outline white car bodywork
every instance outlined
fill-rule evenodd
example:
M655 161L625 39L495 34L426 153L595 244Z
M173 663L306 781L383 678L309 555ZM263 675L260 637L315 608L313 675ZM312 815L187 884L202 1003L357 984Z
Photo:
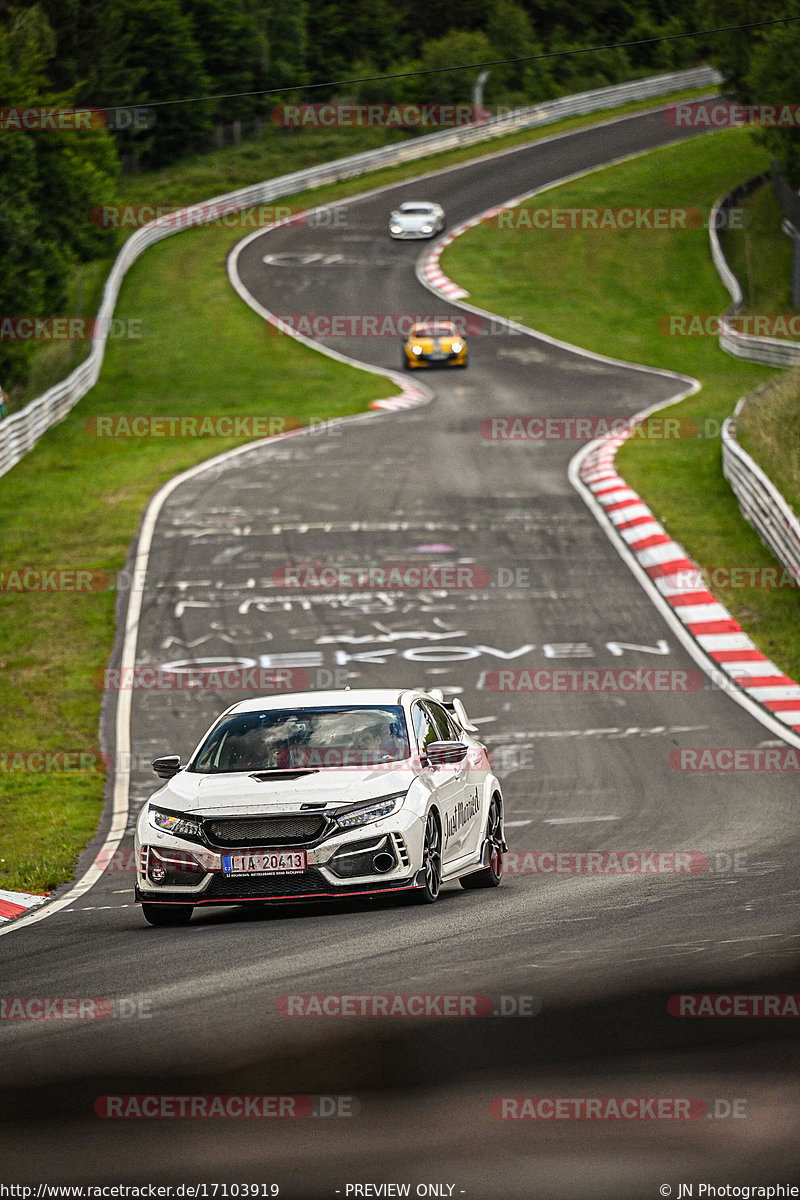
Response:
M176 923L154 908L178 907L187 921L194 905L314 899L420 889L430 903L439 889L429 887L431 830L439 829L440 884L473 875L463 886L495 886L503 867L502 789L491 769L487 752L459 701L447 707L438 691L375 689L276 695L246 700L227 709L210 728L186 765L179 768L142 808L136 826L136 900L143 902L147 919L159 924ZM346 750L336 750L335 765L319 765L307 755L301 767L196 769L208 764L208 746L221 741L233 718L246 717L241 727L278 721L278 712L311 729L312 721L351 716L350 709L394 713L395 726L408 738L401 757L363 765L363 752L354 750L354 764L348 766ZM374 819L361 810L392 798L391 811ZM431 762L438 743L440 755L462 755L462 762ZM293 859L293 851L307 856L302 870ZM352 828L338 823L364 819Z
M408 201L401 204L398 209L392 212L390 219L390 234L393 239L421 239L433 237L445 228L445 213L440 205L427 201Z

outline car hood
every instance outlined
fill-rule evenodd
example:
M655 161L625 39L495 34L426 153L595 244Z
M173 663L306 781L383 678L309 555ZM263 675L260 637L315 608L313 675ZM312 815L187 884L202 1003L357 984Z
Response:
M375 799L407 790L416 775L410 766L396 764L390 768L344 769L327 768L300 773L293 777L269 779L266 773L242 772L207 775L181 771L150 798L167 809L201 815L239 814L296 811L304 804L312 802L338 806Z

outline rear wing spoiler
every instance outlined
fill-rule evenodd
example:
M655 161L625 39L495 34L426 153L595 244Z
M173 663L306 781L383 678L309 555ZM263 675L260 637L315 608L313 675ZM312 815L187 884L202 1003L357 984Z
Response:
M439 703L452 714L459 725L468 733L475 734L479 732L477 727L471 722L461 698L457 695L446 697L441 688L429 689L428 694Z

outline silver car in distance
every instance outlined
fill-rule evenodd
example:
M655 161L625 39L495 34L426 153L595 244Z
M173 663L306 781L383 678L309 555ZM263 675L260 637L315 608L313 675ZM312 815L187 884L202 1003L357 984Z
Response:
M398 209L392 212L390 219L390 236L395 239L424 239L433 237L445 228L445 214L441 206L432 202L424 201L408 201L401 204Z

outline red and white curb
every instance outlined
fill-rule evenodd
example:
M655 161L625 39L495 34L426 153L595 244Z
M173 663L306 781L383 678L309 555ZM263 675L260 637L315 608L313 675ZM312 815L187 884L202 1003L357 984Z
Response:
M459 224L438 240L418 262L417 275L430 289L449 300L456 300L468 297L470 293L445 275L439 264L440 255L454 240L468 230L492 218L497 214L521 203L523 196L493 207L466 221Z
M446 276L439 266L440 255L451 242L468 228L470 224L478 223L474 221L455 227L452 231L436 242L420 260L418 266L418 274L430 289L445 298L455 300L469 296L469 292L455 283Z
M0 889L0 922L12 920L44 902L49 897L42 895L14 892Z
M419 388L409 383L404 383L403 392L399 395L373 401L369 407L373 409L387 411L400 411L415 407L427 401L427 395Z
M630 434L605 439L583 459L579 471L579 478L591 492L617 533L673 612L719 671L776 720L800 734L800 686L762 653L727 610L702 583L701 568L689 558L684 548L670 537L645 503L617 472L613 463L617 452Z

